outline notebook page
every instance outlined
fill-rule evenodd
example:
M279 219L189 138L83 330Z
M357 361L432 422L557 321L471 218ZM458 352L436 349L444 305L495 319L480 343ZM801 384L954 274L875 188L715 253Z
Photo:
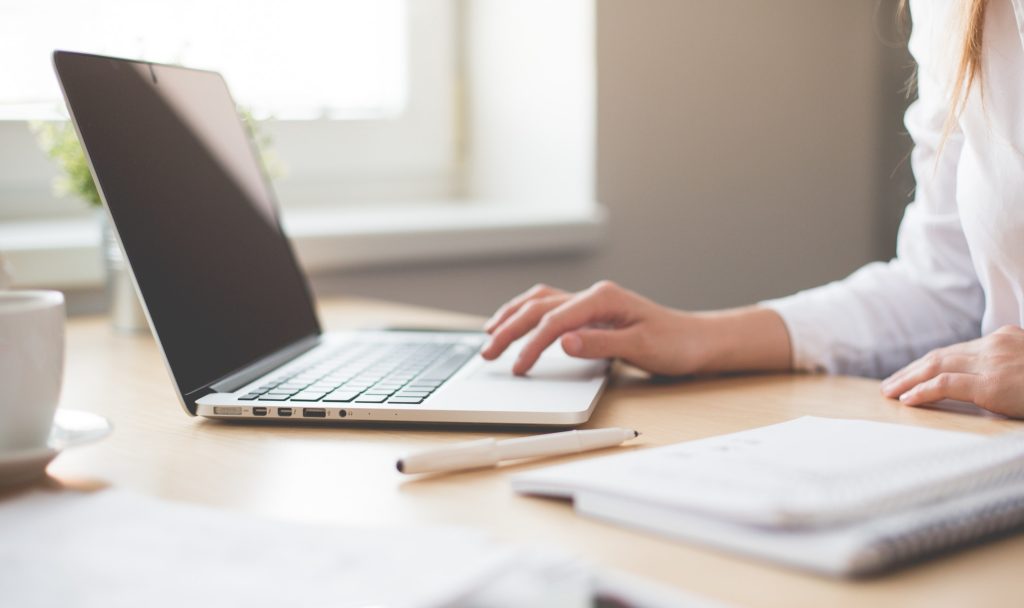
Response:
M893 465L927 455L959 450L988 441L982 436L869 421L805 417L778 424L721 436L527 472L513 478L513 486L520 492L565 495L584 490L593 490L752 524L767 525L807 525L798 516L834 506L836 502L829 492L842 488L842 480L855 479L863 485L866 470L891 475Z

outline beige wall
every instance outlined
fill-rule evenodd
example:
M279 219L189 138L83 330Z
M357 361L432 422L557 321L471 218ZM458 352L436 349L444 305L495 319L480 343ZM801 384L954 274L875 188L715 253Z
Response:
M601 278L611 278L668 304L694 308L728 306L783 294L842 276L867 261L889 255L892 229L909 189L905 177L890 178L905 150L899 132L903 101L898 91L908 65L901 49L886 47L891 16L872 1L775 0L767 3L750 0L599 0L597 5L598 113L597 197L611 212L610 238L598 253L570 257L481 261L452 265L370 269L315 279L318 292L362 294L483 313L538 280L577 289Z

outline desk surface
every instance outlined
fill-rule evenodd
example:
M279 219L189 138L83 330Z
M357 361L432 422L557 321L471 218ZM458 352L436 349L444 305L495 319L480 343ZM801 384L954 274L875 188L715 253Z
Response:
M410 479L394 471L395 457L406 451L447 442L499 434L492 431L407 427L275 426L218 422L188 417L180 407L155 343L148 335L114 334L106 318L85 318L70 321L63 407L97 412L113 420L115 433L101 443L63 453L49 468L50 476L73 487L115 486L158 496L304 521L377 524L393 522L450 523L477 526L504 538L559 546L603 563L712 598L752 606L914 606L1019 605L1024 594L1024 536L1005 539L871 581L852 582L824 579L579 518L565 502L517 496L509 489L508 474L538 465L523 464L433 478ZM788 375L723 378L655 384L636 374L621 370L600 403L589 427L622 426L642 430L639 446L648 447L731 432L807 415L860 418L991 434L1019 427L1019 423L987 417L902 407L880 397L876 382L854 378ZM338 300L323 303L320 315L327 330L394 323L476 328L479 321L471 317L368 301Z

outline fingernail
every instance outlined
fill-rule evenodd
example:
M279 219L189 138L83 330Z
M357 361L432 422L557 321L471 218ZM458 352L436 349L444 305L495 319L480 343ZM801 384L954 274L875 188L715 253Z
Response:
M562 345L565 352L570 355L578 355L582 350L582 340L577 334L566 334L562 340Z
M899 399L901 402L905 402L909 400L912 395L910 394L914 391L908 391L900 395Z
M524 358L521 353L517 358L513 366L512 370L515 375L522 375L526 372L523 368L523 362Z

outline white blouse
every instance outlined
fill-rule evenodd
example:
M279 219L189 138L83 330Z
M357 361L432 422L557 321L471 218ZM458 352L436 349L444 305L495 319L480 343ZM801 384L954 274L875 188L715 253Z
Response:
M868 264L844 280L761 304L777 311L785 321L792 339L795 368L882 378L935 348L973 339L1006 325L1024 325L1024 0L990 0L986 16L982 65L983 95L977 84L972 88L959 121L942 147L942 140L961 35L951 22L960 0L910 0L913 28L908 47L918 63L918 98L907 111L904 122L915 144L911 159L917 183L915 200L907 207L898 235L897 257L889 262Z

